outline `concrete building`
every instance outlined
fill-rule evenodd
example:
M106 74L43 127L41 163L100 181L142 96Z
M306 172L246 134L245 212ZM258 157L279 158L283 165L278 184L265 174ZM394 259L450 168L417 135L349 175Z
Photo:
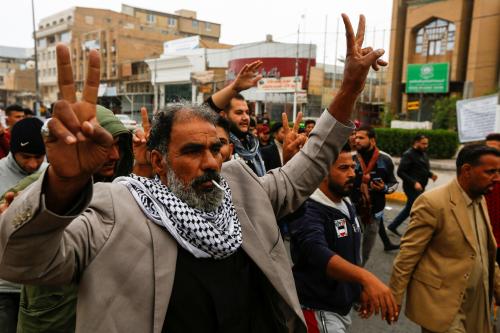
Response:
M155 12L155 19L148 18L143 15L146 10L136 8L124 5L121 13L103 9L74 7L42 19L39 24L39 28L36 34L37 43L41 92L44 104L48 105L58 99L56 54L55 49L57 43L65 43L70 49L75 80L77 84L77 93L81 93L86 71L88 51L92 49L100 50L101 60L101 85L99 91L99 102L117 112L132 113L139 110L142 105L153 107L153 89L151 85L149 69L143 59L158 57L163 52L163 43L189 33L188 29L178 30L185 25L180 15L171 15L179 18L178 24L179 28L164 28L162 18L171 14L159 13ZM220 25L217 26L218 31L213 39L217 39L220 34ZM190 16L197 16L193 11Z
M498 88L500 63L500 2L496 0L393 0L393 7L388 80L389 84L387 96L392 112L414 120L431 120L434 101L444 96L459 95L467 98L480 96L495 92ZM422 86L418 89L411 89L412 79L411 68L420 69L423 80L432 80L433 71L437 69L436 64L441 64L445 75L445 84L441 90ZM408 111L415 108L415 112Z
M162 109L166 103L174 102L182 99L196 103L200 103L210 94L223 87L226 81L226 72L228 60L228 50L232 46L204 40L196 36L164 42L164 51L160 57L146 60L151 74L151 81L154 86L155 101L154 110Z
M203 39L218 42L220 37L221 25L217 23L205 21L197 19L197 12L185 9L177 10L174 14L155 11L141 8L133 7L128 5L122 4L122 13L138 18L141 24L147 26L151 26L159 28L167 33L180 37L188 37L198 35Z
M27 48L0 46L0 108L16 103L33 109L33 103L35 100L35 81L34 58L33 49Z

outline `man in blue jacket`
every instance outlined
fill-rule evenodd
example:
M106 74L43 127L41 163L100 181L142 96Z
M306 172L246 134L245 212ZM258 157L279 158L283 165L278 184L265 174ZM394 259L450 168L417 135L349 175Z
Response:
M302 306L309 332L346 332L351 323L349 313L354 303L362 302L361 315L367 318L373 311L386 313L385 309L397 306L389 289L377 277L361 267L360 245L361 241L361 228L353 206L348 197L353 188L355 176L355 163L348 146L343 148L336 162L330 167L329 174L322 182L320 186L304 204L296 219L291 225L291 253L294 264L293 273L301 306ZM382 317L392 323L393 318Z

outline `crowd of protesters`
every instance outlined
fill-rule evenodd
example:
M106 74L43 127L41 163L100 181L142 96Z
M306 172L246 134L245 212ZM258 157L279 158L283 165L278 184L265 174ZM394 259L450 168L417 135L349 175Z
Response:
M319 119L303 119L300 112L291 127L285 112L280 121L272 122L266 114L254 118L242 92L258 84L261 60L245 65L233 82L210 97L203 105L176 103L156 112L151 123L146 108L141 108L142 126L130 132L111 111L97 104L100 59L97 51L89 51L88 74L80 101L76 100L69 50L64 45L57 45L58 78L61 100L55 103L51 119L43 123L28 110L15 105L6 108L6 127L0 126L0 332L349 332L353 310L365 319L377 313L389 324L396 323L406 294L405 315L428 332L492 332L491 314L493 299L500 301L500 272L497 264L500 240L500 133L489 134L484 144L467 145L459 151L456 161L456 177L448 184L425 192L429 179L435 180L426 151L430 143L425 135L417 135L402 157L397 170L408 202L386 229L384 218L386 195L394 192L398 186L392 157L378 148L374 128L349 120L369 70L385 66L380 49L362 48L365 22L362 15L355 34L347 16L343 15L347 44L344 79L339 92ZM386 252L399 250L387 285L365 267L379 233ZM398 245L389 240L387 232L401 238ZM407 231L398 230L409 216ZM283 240L290 241L289 254Z

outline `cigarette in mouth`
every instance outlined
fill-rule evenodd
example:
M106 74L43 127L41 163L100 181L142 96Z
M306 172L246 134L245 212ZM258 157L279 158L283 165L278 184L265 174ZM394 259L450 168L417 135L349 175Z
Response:
M224 188L214 180L211 180L213 184L221 190L224 191Z

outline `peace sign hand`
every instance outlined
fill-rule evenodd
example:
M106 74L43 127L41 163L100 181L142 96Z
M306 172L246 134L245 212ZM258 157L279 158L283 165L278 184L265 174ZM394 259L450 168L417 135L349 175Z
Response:
M89 63L81 101L77 102L69 51L65 45L59 44L56 49L57 53L58 83L62 99L55 104L55 109L53 116L48 124L49 134L45 138L47 156L50 163L50 174L61 179L85 182L98 170L107 159L108 151L113 142L112 136L98 124L96 117L96 105L100 74L100 61L98 52L94 50L89 52Z
M342 85L343 89L351 90L358 94L363 90L366 78L371 66L374 70L378 70L380 66L386 66L388 63L379 58L386 52L382 49L373 50L371 47L362 48L365 31L365 16L361 14L356 35L354 35L353 29L350 20L346 14L342 14L343 19L346 31L347 49L343 80Z
M307 140L307 135L298 133L300 124L302 119L302 112L298 112L297 116L292 129L290 129L287 114L282 112L282 120L284 131L285 138L283 144L283 165L285 165L295 154L299 152Z

